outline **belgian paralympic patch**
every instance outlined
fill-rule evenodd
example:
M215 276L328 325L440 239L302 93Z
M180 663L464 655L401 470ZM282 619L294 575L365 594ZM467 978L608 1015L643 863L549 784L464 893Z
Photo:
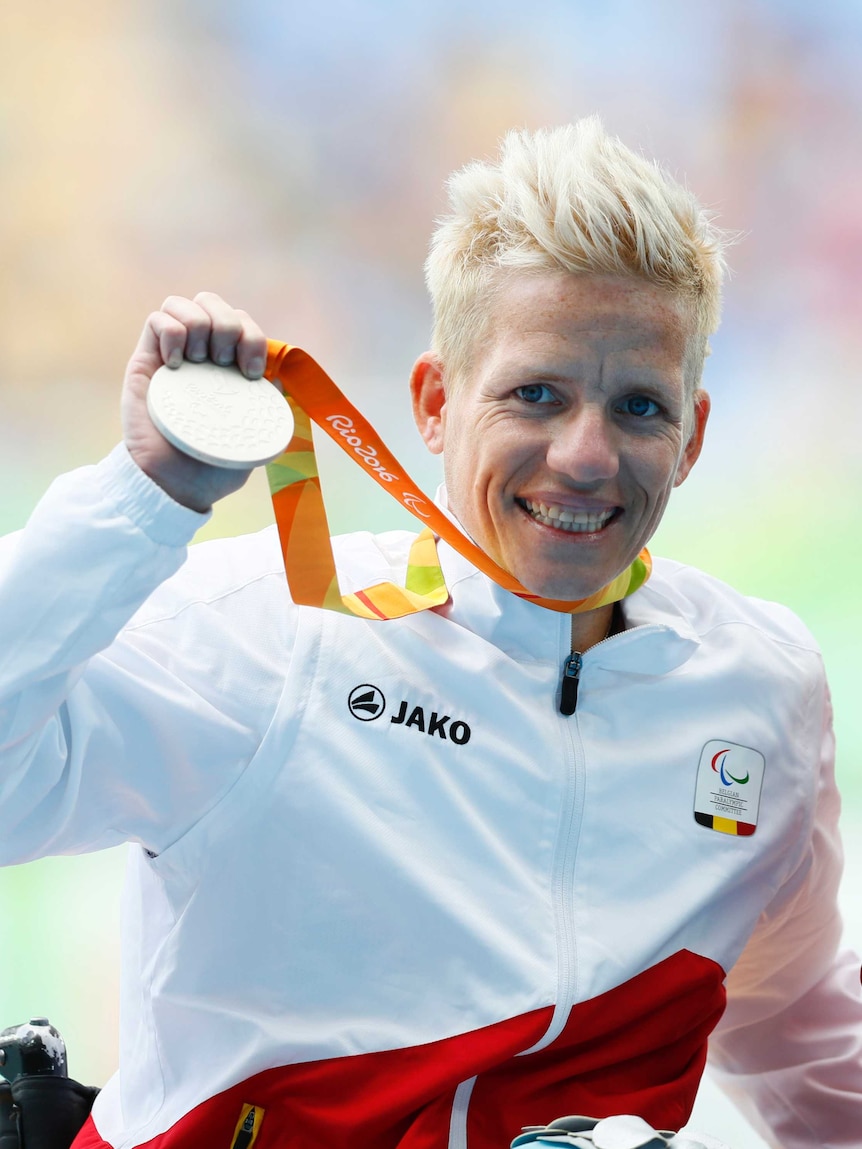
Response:
M694 819L700 825L728 835L751 836L756 830L765 765L764 756L757 750L727 741L710 739L702 749L698 770L694 806Z

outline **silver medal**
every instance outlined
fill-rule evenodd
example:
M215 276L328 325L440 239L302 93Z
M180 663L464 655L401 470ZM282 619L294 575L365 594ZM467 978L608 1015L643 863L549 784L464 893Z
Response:
M177 369L161 366L153 375L147 394L148 412L157 429L177 449L199 461L223 468L250 469L270 462L285 450L293 434L294 421L289 405L276 387L266 379L248 380L236 366L221 367L211 362L197 363L186 361Z

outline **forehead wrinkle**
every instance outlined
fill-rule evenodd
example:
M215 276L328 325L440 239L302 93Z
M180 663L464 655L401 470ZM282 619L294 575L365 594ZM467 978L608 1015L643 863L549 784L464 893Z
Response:
M606 390L612 377L612 365L620 354L630 353L642 360L620 368L621 379L628 375L635 384L638 371L656 381L654 385L668 384L665 367L673 362L675 383L677 360L683 360L682 383L689 394L699 374L699 356L692 337L690 309L678 295L652 284L613 277L588 277L590 290L582 306L571 298L571 287L584 287L584 279L554 272L539 276L513 276L498 288L480 340L474 345L471 357L479 376L498 373L503 379L517 371L517 363L506 352L520 351L520 369L531 377L552 380L552 374L564 381L599 377L597 385ZM645 352L655 351L661 361L648 367L642 358L643 342L653 345ZM573 365L573 344L578 356ZM549 370L540 370L544 360Z
M589 384L598 363L598 377L595 385L605 394L618 387L635 387L650 391L665 398L682 382L675 368L671 373L666 363L647 362L638 354L640 361L633 362L627 358L629 351L639 352L638 348L623 347L610 349L604 352L585 354L583 347L578 348L578 354L574 354L572 348L566 344L562 354L545 353L544 363L532 356L516 355L505 357L505 368L501 375L507 382L511 380L552 383L565 386Z

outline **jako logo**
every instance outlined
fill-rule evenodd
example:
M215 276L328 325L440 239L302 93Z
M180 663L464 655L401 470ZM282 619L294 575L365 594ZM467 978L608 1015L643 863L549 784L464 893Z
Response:
M386 703L384 695L377 687L370 684L361 684L351 691L348 698L348 704L351 714L359 720L365 722L377 719L384 712Z
M390 717L391 724L404 726L433 737L451 741L457 745L465 745L471 738L471 727L462 720L452 721L451 716L432 711L427 715L421 706L411 706L406 700L401 700L397 713ZM364 683L353 688L348 697L348 706L353 717L364 722L372 721L382 716L386 708L386 700L381 690L372 684Z
M744 777L736 777L726 769L727 758L731 751L730 747L719 751L712 757L711 764L712 770L719 774L722 785L726 787L730 787L734 784L741 785L748 783L750 775L747 770Z
M440 716L436 711L431 711L426 724L425 712L421 706L414 706L408 715L408 703L402 699L398 713L390 718L390 722L397 725L402 724L407 727L411 727L430 736L438 735L442 740L447 740L447 731L446 726L448 722L448 739L459 745L467 744L471 736L471 730L468 724L460 720L452 721L449 715Z

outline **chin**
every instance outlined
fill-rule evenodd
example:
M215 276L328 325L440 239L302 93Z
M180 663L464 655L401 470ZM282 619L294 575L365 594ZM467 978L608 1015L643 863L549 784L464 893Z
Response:
M570 578L540 577L531 578L527 575L523 578L516 575L524 587L532 594L548 599L567 601L576 601L585 599L604 588L611 579L598 582L591 580L580 580L573 582Z
M605 562L589 564L562 563L544 564L533 562L520 563L512 572L530 593L546 598L567 601L577 601L585 599L603 590L629 565L630 561L621 565L616 562Z

